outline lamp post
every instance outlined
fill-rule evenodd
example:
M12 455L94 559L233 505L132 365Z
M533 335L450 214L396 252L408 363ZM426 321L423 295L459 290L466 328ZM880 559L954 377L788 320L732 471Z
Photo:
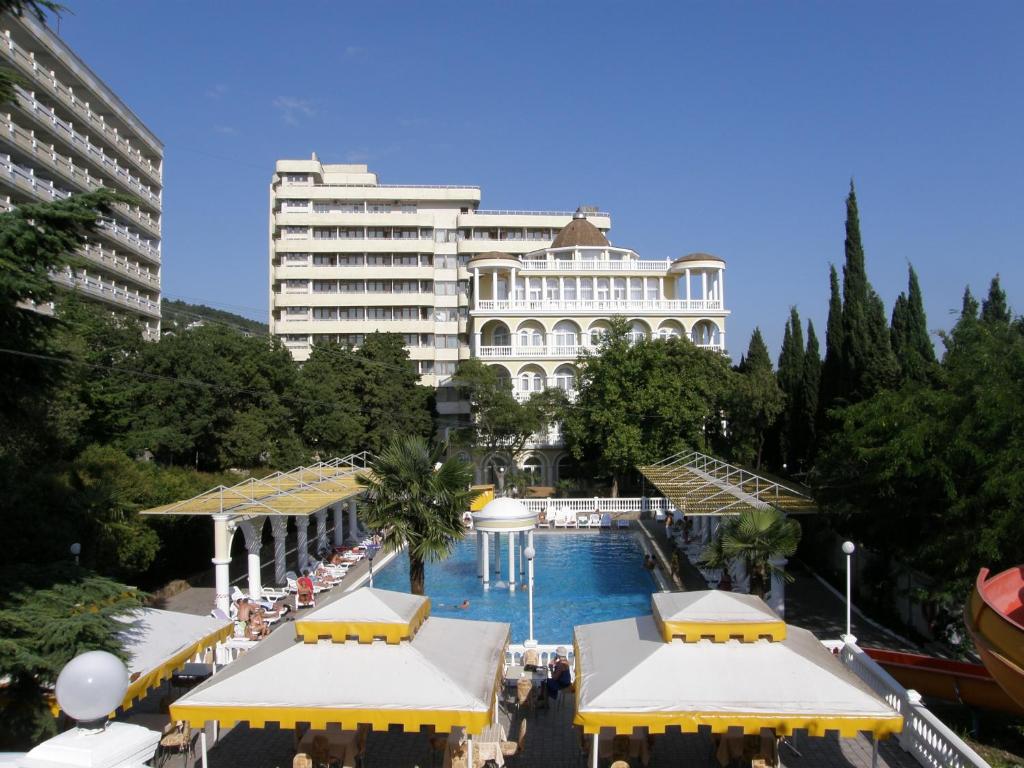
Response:
M499 496L504 496L504 481L505 471L506 471L504 466L498 466L497 469L497 492Z
M81 544L77 542L70 545L70 554L74 557L75 565L79 565L79 558L81 551Z
M537 642L534 637L534 622L533 601L534 579L534 560L536 553L532 541L532 530L529 535L530 540L523 553L528 565L528 602L529 624L529 633L528 638L524 644L527 647L537 646Z
M846 642L856 642L856 638L852 635L851 628L851 593L852 577L851 573L852 557L856 547L852 541L845 541L842 546L842 550L846 556L846 633L843 639Z
M369 563L369 579L368 583L371 588L374 586L373 579L373 562L374 558L382 546L376 541L376 536L374 540L366 546L366 553Z

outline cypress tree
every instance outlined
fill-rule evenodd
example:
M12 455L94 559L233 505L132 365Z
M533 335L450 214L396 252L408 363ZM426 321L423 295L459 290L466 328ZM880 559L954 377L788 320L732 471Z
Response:
M818 401L822 368L818 341L813 324L809 319L807 334L807 345L803 358L802 386L800 392L800 405L798 425L799 438L796 465L797 471L803 471L813 463L816 447L818 408Z
M838 277L835 265L830 265L830 296L826 335L826 354L820 374L820 383L818 399L819 409L816 419L819 429L825 424L827 411L832 408L840 394L841 363L843 342L842 305Z
M912 381L922 383L927 381L934 369L936 362L933 346L928 336L927 325L922 296L916 273L911 265L909 269L908 291L899 295L893 309L890 333L891 346L899 368L901 382Z
M844 245L845 259L843 270L842 331L842 351L839 368L838 395L847 400L862 399L862 381L870 354L871 343L868 317L870 310L870 289L866 274L865 260L860 231L858 207L854 185L851 179L850 189L846 202L846 236Z
M988 295L981 305L981 313L980 318L982 322L991 325L1008 325L1011 321L1012 317L1005 292L1001 287L998 273L991 281Z
M804 348L802 325L797 309L792 307L785 329L782 347L779 358L777 379L786 400L785 407L779 422L779 438L777 442L780 452L781 464L785 464L789 467L795 467L797 447L800 440L798 433L803 384Z
M860 389L854 394L858 396L858 401L868 399L881 390L895 386L899 380L899 366L892 350L889 327L886 318L884 305L881 299L869 285L868 310L866 317L869 343L860 380Z
M767 347L764 341L759 327L755 327L750 339L746 355L742 358L739 371L744 373L758 370L762 370L772 371L772 365L770 355Z
M977 319L979 305L977 301L973 296L968 285L965 289L962 301L962 307L960 316L960 320L972 320Z

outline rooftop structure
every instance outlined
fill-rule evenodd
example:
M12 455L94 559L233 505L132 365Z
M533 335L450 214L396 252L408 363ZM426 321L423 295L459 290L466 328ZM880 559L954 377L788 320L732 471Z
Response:
M28 202L47 202L105 187L134 196L132 204L116 203L111 217L103 220L96 236L89 239L80 254L84 265L53 275L57 283L140 321L147 339L160 336L161 240L163 148L160 141L131 110L57 35L26 12L22 17L1 14L0 62L12 68L26 83L15 87L17 97L0 119L0 211Z

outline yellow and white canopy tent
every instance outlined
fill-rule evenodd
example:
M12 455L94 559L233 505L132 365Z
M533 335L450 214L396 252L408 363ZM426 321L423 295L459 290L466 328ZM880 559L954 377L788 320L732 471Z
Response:
M283 627L228 667L171 705L171 717L199 727L211 720L227 725L243 721L256 728L273 722L286 729L305 722L317 730L332 724L353 731L363 724L380 731L396 725L410 731L428 727L443 733L462 727L469 733L479 733L495 720L509 630L509 624L430 617L428 598L362 587L296 621L294 635Z
M735 728L753 736L768 728L781 737L800 729L815 737L831 730L852 738L865 731L880 739L901 731L903 718L828 651L809 631L783 623L759 598L725 592L659 593L652 596L653 615L579 626L573 630L577 671L577 709L574 722L596 739L602 728L629 735L636 728L647 728L650 733L664 733L667 727L678 727L684 732L696 732L702 725L718 735Z

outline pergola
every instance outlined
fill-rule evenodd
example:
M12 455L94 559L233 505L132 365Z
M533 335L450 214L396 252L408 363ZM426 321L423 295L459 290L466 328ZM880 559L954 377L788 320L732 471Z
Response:
M751 509L775 508L787 515L814 514L818 511L815 502L805 491L698 452L680 452L651 465L637 467L643 476L685 516L694 518L698 549L712 540L723 516L734 516ZM780 615L784 615L784 581L775 573L772 578L771 605ZM733 578L740 583L746 582L747 576L744 563L738 560L733 565ZM773 563L781 569L787 561L781 557Z
M342 545L343 509L347 501L349 515L348 530L350 539L357 533L356 498L363 490L356 479L367 471L370 453L362 452L282 472L275 472L262 478L250 478L232 486L218 486L191 498L141 511L146 515L182 515L212 518L214 529L214 558L216 590L216 607L227 613L230 606L229 582L230 546L234 530L241 529L245 538L248 560L249 593L256 598L262 594L260 554L264 523L269 518L274 542L275 578L279 585L285 581L286 565L285 560L288 519L295 519L298 565L300 570L308 564L308 518L315 517L317 528L317 549L326 549L329 545L327 534L327 513L332 510L334 517L334 545Z

